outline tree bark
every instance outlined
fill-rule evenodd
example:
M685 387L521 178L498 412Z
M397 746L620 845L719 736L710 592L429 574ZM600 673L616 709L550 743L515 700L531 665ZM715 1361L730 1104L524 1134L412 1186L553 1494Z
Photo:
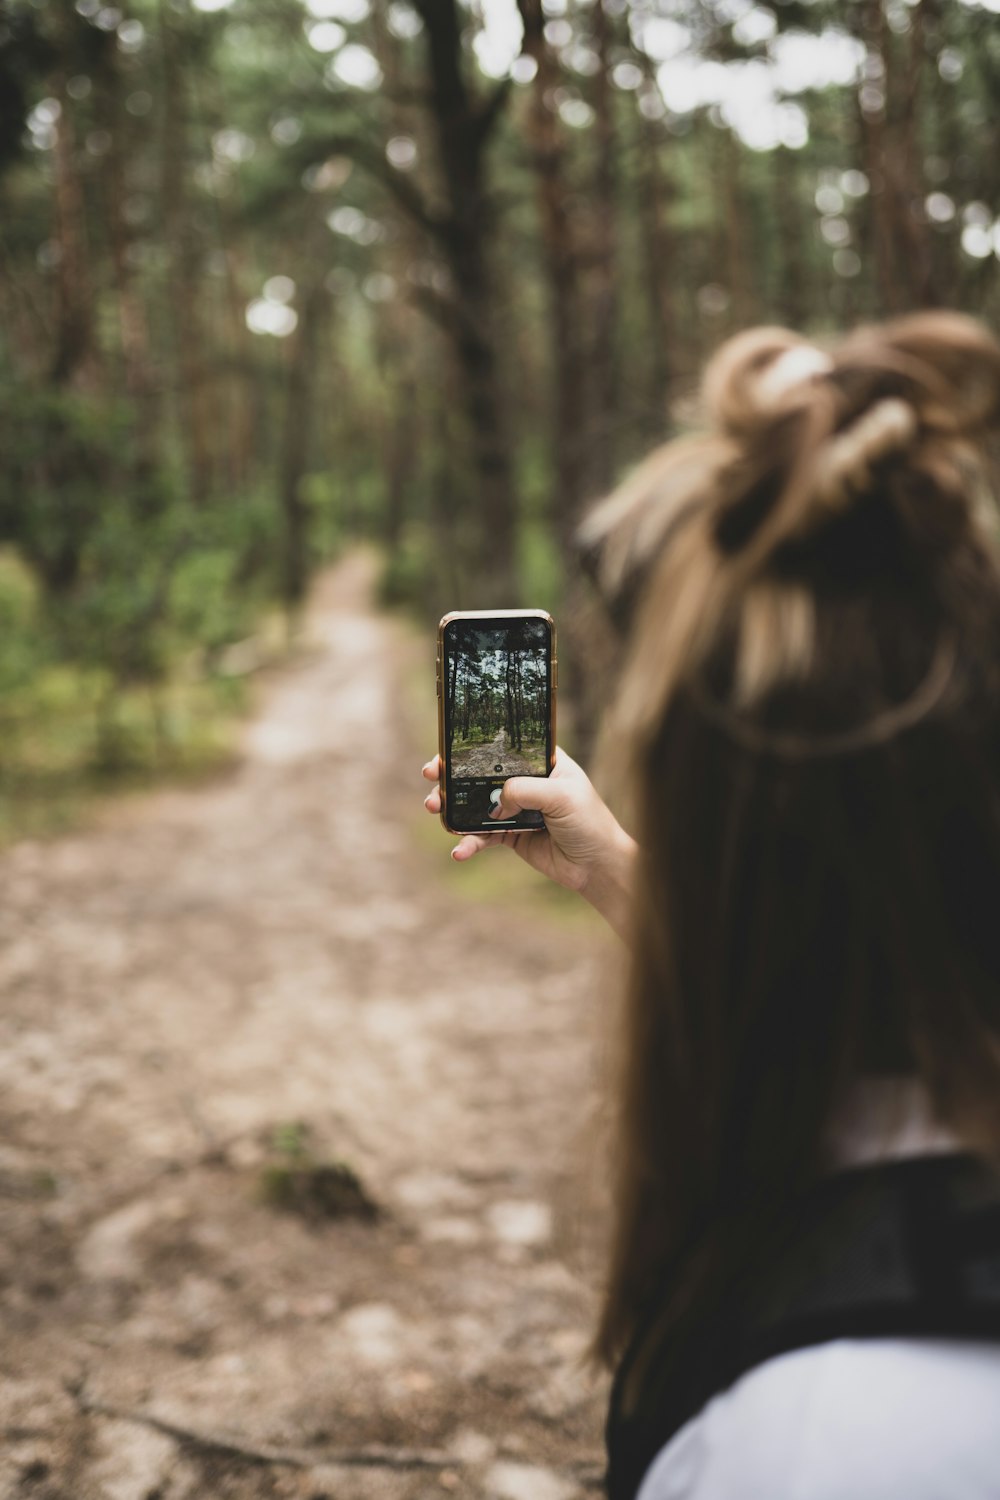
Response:
M54 128L55 241L58 247L56 340L50 376L56 386L91 385L97 372L92 313L93 304L88 267L85 209L82 184L76 161L76 144L70 100L66 90L66 66L61 62L52 83L52 93L61 106Z
M752 284L751 274L756 252L745 197L738 156L740 148L732 130L727 127L717 130L718 148L720 154L726 253L733 325L738 329L753 323L757 315L757 302Z
M593 289L591 315L594 330L591 358L595 420L590 424L594 437L590 459L591 481L600 493L610 488L617 472L616 447L620 414L619 370L616 337L618 318L617 274L618 152L614 115L614 100L610 74L612 66L612 23L604 0L594 0L592 12L595 39L600 65L595 77L595 100L597 155L594 188L594 260L591 278Z
M770 153L773 193L775 233L774 243L779 277L778 284L777 309L783 322L793 328L805 328L810 315L806 281L809 259L803 233L803 223L795 154L794 150L781 146Z
M517 512L509 434L504 405L495 318L495 294L487 249L493 226L485 179L484 149L507 92L503 84L486 104L476 102L468 90L463 69L462 25L456 0L413 0L423 23L428 70L428 99L439 166L447 203L447 214L439 229L439 241L450 271L451 292L442 321L449 334L459 367L464 411L470 434L477 493L476 510L487 519L481 543L484 603L508 602L516 596L515 564Z
M281 489L281 503L284 523L283 596L289 611L298 606L304 596L309 574L308 541L308 512L301 495L301 481L308 468L318 343L325 321L327 295L323 286L314 284L304 299L290 354L284 432Z
M897 263L894 207L895 185L886 139L886 105L864 107L859 91L858 108L862 145L863 168L869 181L869 221L875 261L879 310L890 313L900 310L909 303L908 268ZM856 35L882 63L883 71L881 86L884 92L888 89L887 27L881 0L863 0L854 12Z
M552 402L552 445L554 476L553 517L561 546L568 547L577 524L585 490L585 434L588 428L587 383L582 335L582 289L576 237L568 209L564 184L564 147L552 97L561 73L544 35L544 14L540 0L517 0L524 25L524 52L535 60L537 69L527 123L536 179L545 273L549 294Z
M448 704L453 710L455 706L455 698L457 671L458 654L457 650L452 654L450 678Z
M199 503L206 501L211 485L211 455L203 396L202 340L195 288L199 279L197 258L191 237L191 222L186 189L187 124L181 59L178 54L177 18L167 0L160 0L159 12L162 71L163 136L162 140L161 183L165 233L169 251L170 318L176 356L175 397L181 428L181 443L186 455L189 487L193 499Z
M412 509L411 498L420 464L422 430L419 418L419 396L415 354L418 344L414 323L419 315L402 294L409 268L420 257L422 232L404 214L399 234L388 248L388 265L398 290L382 307L376 335L387 394L385 431L383 435L384 483L383 540L391 559L399 550L406 520ZM398 101L405 90L398 44L386 24L385 4L377 3L372 10L373 47L383 74L382 107L385 145L394 136L409 134L406 116Z
M894 175L898 185L895 208L900 246L910 265L911 297L914 305L924 307L938 305L942 299L937 288L934 272L932 239L924 212L926 192L922 150L919 137L920 99L924 61L924 26L927 9L926 0L919 0L910 12L910 27L905 64L899 84L898 103L894 116L898 169Z
M660 146L656 122L637 112L639 157L637 217L641 233L646 308L649 321L649 338L651 386L644 434L648 442L662 441L669 422L668 408L673 367L673 344L676 332L673 298L674 259L666 218L667 192L660 163Z
M105 161L106 217L115 287L121 361L125 388L135 398L148 394L149 347L148 328L128 257L131 235L125 218L124 203L127 194L125 157L123 139L126 123L124 118L120 67L116 53L112 53L103 75L99 103L110 141ZM148 418L142 424L144 435L148 436L154 424Z

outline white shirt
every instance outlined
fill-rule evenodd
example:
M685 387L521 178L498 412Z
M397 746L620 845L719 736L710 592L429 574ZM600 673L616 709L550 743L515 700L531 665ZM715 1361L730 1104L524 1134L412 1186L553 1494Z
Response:
M1000 1500L1000 1346L926 1339L840 1340L780 1355L753 1369L711 1401L658 1453L640 1488L637 1500ZM861 1084L844 1106L829 1142L834 1166L842 1166L956 1149L958 1142L933 1121L925 1099L914 1085Z
M643 1481L637 1500L997 1500L1000 1495L1000 1348L942 1341L885 1339L865 1341L841 1340L775 1357L741 1378L730 1390L716 1397L661 1450Z

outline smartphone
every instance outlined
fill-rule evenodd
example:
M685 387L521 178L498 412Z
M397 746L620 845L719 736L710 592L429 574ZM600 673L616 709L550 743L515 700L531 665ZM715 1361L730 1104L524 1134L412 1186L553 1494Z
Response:
M528 809L509 819L490 818L508 777L527 775L548 776L554 764L557 667L555 626L552 617L543 610L449 612L438 627L437 684L441 767L442 822L451 833L543 829L542 814Z

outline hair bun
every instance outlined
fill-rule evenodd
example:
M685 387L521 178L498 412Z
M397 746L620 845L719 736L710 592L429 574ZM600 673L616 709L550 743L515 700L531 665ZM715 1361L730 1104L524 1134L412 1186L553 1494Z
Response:
M820 452L813 495L828 508L840 511L871 485L873 467L894 453L901 453L910 447L919 430L917 413L909 402L897 397L889 397L878 402L860 415L849 427L832 437ZM823 518L822 510L807 513L807 519L817 522Z
M833 370L833 362L830 356L816 346L804 343L792 346L779 355L764 369L758 380L758 393L768 402L780 401L790 391Z
M775 408L784 404L786 396L808 387L811 381L830 370L833 363L820 349L800 336L784 328L766 326L743 331L726 342L711 361L706 371L703 386L703 397L710 421L716 430L738 441L751 440L774 421Z

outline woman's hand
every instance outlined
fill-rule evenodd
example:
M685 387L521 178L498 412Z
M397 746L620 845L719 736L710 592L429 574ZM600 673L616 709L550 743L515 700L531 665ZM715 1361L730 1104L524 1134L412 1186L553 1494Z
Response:
M542 812L546 829L524 832L505 830L464 835L452 850L452 858L462 863L485 849L502 845L510 847L533 868L562 886L581 893L622 937L626 935L629 919L629 898L637 848L595 790L585 772L564 752L557 748L554 769L549 777L522 776L510 778L504 785L502 800L490 816L509 819L524 809ZM439 781L441 760L437 755L422 768L425 780ZM441 813L440 791L437 786L425 799L425 806L431 814Z

